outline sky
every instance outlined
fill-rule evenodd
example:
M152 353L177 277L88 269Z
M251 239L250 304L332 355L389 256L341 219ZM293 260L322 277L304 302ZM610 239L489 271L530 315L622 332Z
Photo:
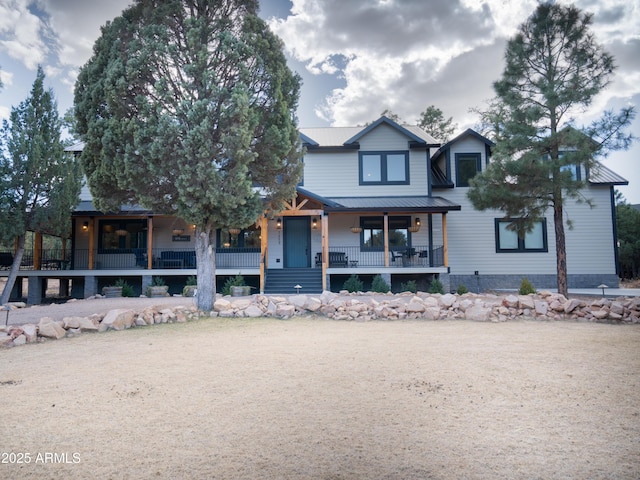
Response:
M260 0L260 14L283 41L290 68L301 75L303 83L297 116L300 127L364 125L377 119L388 108L407 123L414 123L429 105L435 105L457 125L456 133L475 127L479 118L470 109L483 109L494 95L492 84L501 77L506 42L536 8L537 0ZM100 36L100 27L117 16L130 4L130 0L0 0L0 77L4 85L0 93L0 118L7 118L11 109L28 96L38 64L44 68L47 86L54 90L61 115L73 105L73 88L79 68L89 60L94 42ZM592 30L598 42L615 57L617 68L610 84L594 101L588 110L576 113L577 126L590 123L605 111L631 105L640 108L640 0L576 0L572 4L594 15ZM640 203L640 139L628 151L611 153L602 163L630 181L629 186L618 187L629 203ZM640 113L630 131L640 138Z

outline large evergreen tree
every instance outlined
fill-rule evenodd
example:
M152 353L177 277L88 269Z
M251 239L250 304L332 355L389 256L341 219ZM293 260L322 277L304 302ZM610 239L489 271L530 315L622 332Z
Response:
M53 92L44 88L44 73L39 66L29 97L11 110L9 121L4 121L1 133L0 180L0 243L17 245L13 264L0 300L0 304L6 303L15 282L25 249L25 238L28 231L46 233L67 238L70 233L71 212L79 200L80 186L80 170L72 155L65 154L61 134L62 125Z
M215 233L217 228L242 228L254 223L265 212L281 210L285 201L293 197L301 172L301 155L295 115L299 93L299 77L288 70L280 41L257 15L258 0L138 0L104 28L94 47L94 55L80 71L75 92L77 128L86 144L81 157L98 208L115 211L124 203L137 202L157 212L176 215L197 226L195 235L198 281L198 307L206 311L212 308L215 295Z
M616 148L627 148L633 137L623 132L634 116L633 108L624 109L620 114L606 113L589 127L581 129L574 126L574 115L581 113L590 105L593 99L609 82L614 69L614 60L595 40L590 30L592 16L573 7L549 2L540 4L530 18L521 26L518 34L508 42L502 78L493 84L497 95L488 119L499 131L492 161L486 171L472 179L468 195L476 209L501 209L507 218L514 219L510 226L522 235L546 214L548 209L552 209L556 241L557 285L560 293L567 294L567 271L563 205L567 198L581 200L585 182L572 175L571 168L577 166L593 173L598 167L596 157Z
M448 142L458 126L454 123L452 117L445 119L442 110L432 105L430 105L421 113L417 123L417 125L436 139L444 143Z

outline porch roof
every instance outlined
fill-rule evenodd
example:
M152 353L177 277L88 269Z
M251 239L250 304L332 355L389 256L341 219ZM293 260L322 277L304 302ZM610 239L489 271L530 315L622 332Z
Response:
M360 197L324 197L317 195L302 188L298 187L298 192L304 195L315 199L323 204L325 211L330 212L338 212L359 211L357 212L407 211L431 213L440 213L457 210L461 210L461 206L441 197L425 196L390 196Z

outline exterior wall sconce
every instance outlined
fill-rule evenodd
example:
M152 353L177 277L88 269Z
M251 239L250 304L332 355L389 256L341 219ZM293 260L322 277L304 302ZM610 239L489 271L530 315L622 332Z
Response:
M173 235L182 235L184 233L184 229L178 228L172 230Z
M281 218L277 218L276 223L276 228L277 230L281 230L282 228L282 220Z
M318 221L316 217L315 216L312 220L312 229L314 229L314 230L318 228Z
M88 221L84 221L82 225L82 231L86 231L85 232L89 230L89 223Z
M417 232L420 230L421 226L421 222L419 218L416 218L415 221L414 225L408 227L408 230L413 233Z

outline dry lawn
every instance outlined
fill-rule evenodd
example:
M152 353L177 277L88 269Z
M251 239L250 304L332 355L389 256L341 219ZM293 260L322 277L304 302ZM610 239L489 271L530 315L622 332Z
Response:
M0 463L0 478L111 479L273 479L640 479L640 327L597 324L522 322L485 324L462 321L335 322L314 316L292 320L204 319L188 324L166 325L84 336L0 351L0 398L4 412L0 421L0 452L29 453L30 463ZM0 461L16 461L17 457L5 454Z

